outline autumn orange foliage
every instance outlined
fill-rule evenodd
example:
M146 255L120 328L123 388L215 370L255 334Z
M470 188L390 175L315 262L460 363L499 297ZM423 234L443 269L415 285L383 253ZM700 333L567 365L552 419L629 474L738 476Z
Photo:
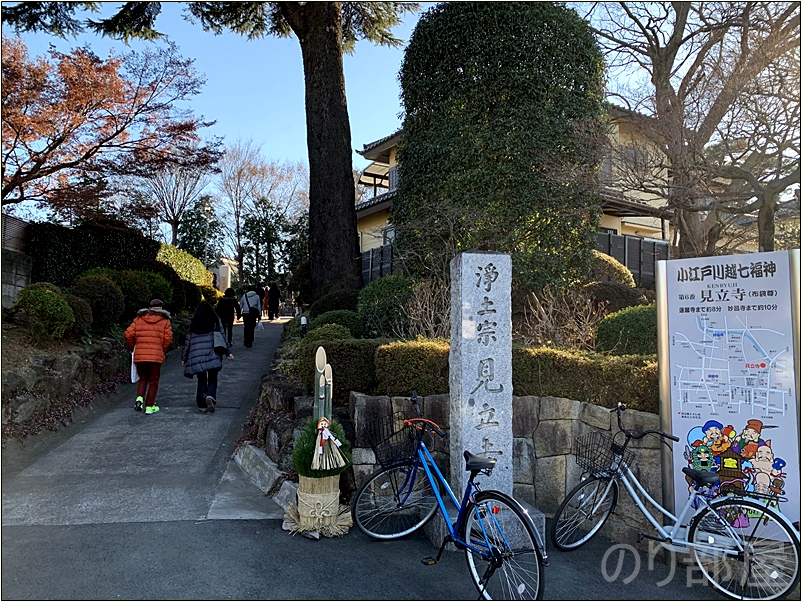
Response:
M198 128L212 125L195 118L189 111L178 108L177 104L199 93L203 80L195 71L191 60L181 58L173 44L140 53L134 52L121 57L112 54L104 61L85 46L64 54L51 48L48 57L29 58L27 48L20 39L3 37L2 61L2 206L29 200L56 208L86 203L104 193L107 177L120 174L141 174L172 160L182 148L198 145Z

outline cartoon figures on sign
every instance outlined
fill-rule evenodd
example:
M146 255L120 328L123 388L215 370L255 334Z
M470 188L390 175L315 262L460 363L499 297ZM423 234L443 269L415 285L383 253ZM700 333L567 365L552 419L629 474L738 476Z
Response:
M746 459L750 459L754 457L762 441L760 437L763 426L763 423L759 420L753 419L748 421L741 434L735 441L733 447L736 452L742 457Z
M737 491L775 497L783 494L786 475L783 469L787 463L781 458L776 457L770 439L765 440L761 437L766 429L777 428L773 425L764 425L762 421L757 419L749 419L739 434L732 424L726 426L715 420L709 420L701 426L695 427L689 431L683 456L691 468L702 471L717 472L720 476L720 481L711 493L715 496L722 492ZM768 502L772 505L777 506L776 499ZM690 488L693 483L687 478Z

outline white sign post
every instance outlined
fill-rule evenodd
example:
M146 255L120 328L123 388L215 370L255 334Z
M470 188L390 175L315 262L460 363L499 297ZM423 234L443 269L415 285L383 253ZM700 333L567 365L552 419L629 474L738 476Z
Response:
M770 496L776 493L789 499L778 507L792 522L800 519L800 485L798 391L795 370L798 339L794 334L793 290L799 288L799 274L792 274L789 251L740 255L662 261L659 272L664 281L658 287L658 312L660 327L661 399L669 392L671 432L681 440L674 445L672 479L675 510L682 508L689 494L689 479L680 471L685 465L697 470L719 472L721 488ZM669 409L669 404L663 399L663 412Z

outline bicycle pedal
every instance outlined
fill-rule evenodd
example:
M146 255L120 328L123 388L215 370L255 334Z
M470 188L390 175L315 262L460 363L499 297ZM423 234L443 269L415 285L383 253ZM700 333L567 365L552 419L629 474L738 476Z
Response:
M426 565L428 566L437 564L438 560L434 557L430 556L426 557L421 560L422 564Z

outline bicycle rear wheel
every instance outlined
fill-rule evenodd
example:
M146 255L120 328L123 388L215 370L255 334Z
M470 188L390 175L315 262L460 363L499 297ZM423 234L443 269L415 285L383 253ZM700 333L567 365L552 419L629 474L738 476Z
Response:
M352 516L355 524L367 535L376 539L395 539L416 531L432 518L438 507L433 488L420 463L411 462L380 469L371 475L360 487L354 498L352 509Z
M542 598L543 588L542 562L537 551L536 540L531 525L514 499L498 491L485 491L477 494L467 508L460 535L463 541L484 552L484 554L466 548L466 558L469 570L481 597L488 600L533 600Z
M711 509L704 506L693 518L688 529L688 542L706 545L702 548L693 548L694 557L702 572L714 587L729 597L742 600L773 600L786 594L796 586L800 573L800 542L798 536L787 524L778 512L757 501L736 497L717 500L711 504Z
M579 547L592 538L603 525L616 506L618 497L618 482L607 477L603 478L592 476L581 482L568 494L559 507L551 526L551 539L554 546L562 551L569 551Z

